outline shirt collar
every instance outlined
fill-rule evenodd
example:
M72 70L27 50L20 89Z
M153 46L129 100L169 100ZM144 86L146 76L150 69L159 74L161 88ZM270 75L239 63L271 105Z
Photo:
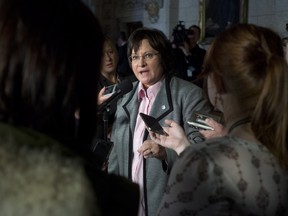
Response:
M138 101L141 101L145 96L149 98L147 99L150 99L154 97L155 98L159 91L163 83L164 79L164 78L161 79L153 85L151 86L147 89L146 90L141 82L139 82L138 89Z

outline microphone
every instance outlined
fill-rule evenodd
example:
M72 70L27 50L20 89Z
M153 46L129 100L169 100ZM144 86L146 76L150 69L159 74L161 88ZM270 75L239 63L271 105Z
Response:
M98 111L101 112L106 108L113 102L119 98L121 96L122 96L127 93L131 91L133 87L132 82L128 80L124 80L118 84L116 88L116 91L104 102L99 106L98 107Z

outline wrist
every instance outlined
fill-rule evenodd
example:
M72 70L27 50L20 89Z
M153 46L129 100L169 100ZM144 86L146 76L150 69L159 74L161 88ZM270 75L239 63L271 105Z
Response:
M189 146L191 145L191 144L188 139L185 139L181 141L178 146L175 150L178 156Z

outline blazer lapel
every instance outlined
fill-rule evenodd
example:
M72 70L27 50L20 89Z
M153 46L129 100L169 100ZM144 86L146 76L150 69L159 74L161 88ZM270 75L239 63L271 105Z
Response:
M134 129L136 124L136 120L138 113L139 105L137 92L139 81L133 83L133 89L128 99L124 105L123 104L123 108L125 111L125 115L126 113L127 117L129 120L130 129L134 132Z
M150 114L152 116L158 120L158 121L162 119L166 116L173 111L173 107L171 94L170 87L170 77L166 77L162 86L161 87L161 88L155 99L155 101L151 109Z
M172 96L171 98L170 82L171 78L167 76L164 81L159 92L156 97L153 105L150 112L150 115L156 118L158 121L164 118L170 113L173 111ZM138 99L138 90L137 92L139 81L133 83L133 89L131 93L130 92L129 97L126 102L123 106L123 108L128 119L129 119L131 132L133 133L135 128L137 115L138 115L139 104Z

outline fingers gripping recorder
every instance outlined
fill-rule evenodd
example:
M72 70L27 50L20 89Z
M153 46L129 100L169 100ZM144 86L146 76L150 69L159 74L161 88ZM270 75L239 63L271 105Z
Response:
M198 112L193 112L193 113L187 123L190 125L188 126L194 127L198 129L210 130L214 130L214 128L206 124L205 121L206 118L211 118L220 123L222 121L222 117L221 115L217 115L208 113Z

